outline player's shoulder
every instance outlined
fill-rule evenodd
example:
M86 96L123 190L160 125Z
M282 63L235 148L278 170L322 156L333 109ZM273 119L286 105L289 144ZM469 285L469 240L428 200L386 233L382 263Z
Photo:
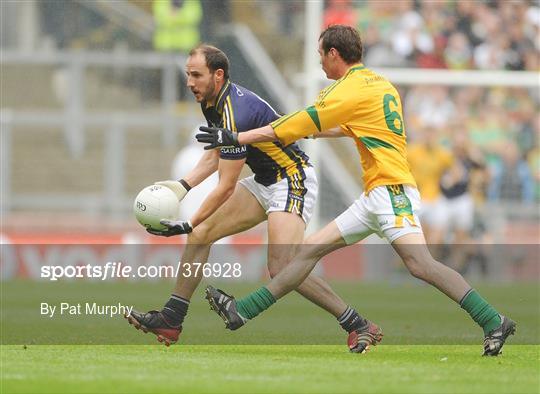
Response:
M378 89L391 87L391 85L387 79L383 76L378 74L360 63L349 68L347 72L341 77L325 88L320 93L319 98L323 98L330 95L345 96L362 96L370 93L365 89L365 87Z
M382 89L395 90L394 86L388 78L384 75L364 66L357 67L352 67L349 71L344 77L361 84L375 89Z
M244 87L237 84L231 83L231 87L230 94L231 98L237 102L242 105L258 105L262 108L266 108L274 110L271 105L257 94Z
M231 84L230 95L233 110L237 117L237 123L242 123L243 128L249 129L263 126L280 117L280 116L268 102L255 93L246 88L236 84Z

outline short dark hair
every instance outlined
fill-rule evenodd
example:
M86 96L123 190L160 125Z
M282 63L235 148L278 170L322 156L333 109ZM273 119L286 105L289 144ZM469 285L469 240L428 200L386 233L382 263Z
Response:
M218 48L211 45L205 44L201 44L189 51L189 55L192 56L198 53L202 53L205 58L207 66L212 73L221 68L224 72L224 77L226 80L229 79L229 62L228 58L225 53Z
M362 57L363 47L359 32L355 28L344 25L331 25L324 30L320 35L319 40L322 40L322 47L326 55L331 48L335 48L339 53L342 59L348 64L354 64L362 61Z

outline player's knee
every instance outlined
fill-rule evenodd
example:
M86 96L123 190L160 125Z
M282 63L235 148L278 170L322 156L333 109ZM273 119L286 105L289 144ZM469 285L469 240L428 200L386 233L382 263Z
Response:
M281 270L284 267L280 266L279 267L275 266L270 266L269 264L268 269L268 271L270 278L274 278Z
M211 239L210 230L204 223L194 228L192 232L188 236L188 243L193 244L205 245L213 243L215 240Z
M278 273L288 264L293 260L298 251L300 246L291 244L281 245L274 244L269 247L268 256L268 271L271 278L273 278Z
M270 254L268 261L268 271L271 278L275 277L293 258L287 254L273 254L275 255Z

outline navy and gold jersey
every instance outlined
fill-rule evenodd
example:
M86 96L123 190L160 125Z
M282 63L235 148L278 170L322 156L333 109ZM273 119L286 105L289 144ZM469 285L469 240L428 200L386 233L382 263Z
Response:
M223 127L238 133L265 126L281 117L266 101L254 93L236 84L227 81L218 94L215 106L209 107L203 102L201 106L209 127ZM286 146L277 141L273 142L256 143L252 145L237 147L221 147L220 158L230 160L246 159L247 164L255 175L255 180L262 185L267 186L298 173L303 176L303 169L310 166L307 155L294 143Z

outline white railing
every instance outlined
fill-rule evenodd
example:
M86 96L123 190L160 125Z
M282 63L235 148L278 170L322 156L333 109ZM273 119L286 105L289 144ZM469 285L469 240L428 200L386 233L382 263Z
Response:
M374 67L374 71L384 76L394 84L399 85L433 85L456 86L482 86L487 87L491 86L512 87L540 88L540 72L528 71L482 70L449 70L406 68L396 68ZM323 72L319 71L317 80L312 77L308 78L305 73L300 73L295 76L296 86L303 87L315 83L319 88L332 82L325 78Z
M152 42L154 27L154 21L151 15L126 1L92 0L93 1L83 0L76 0L77 3L98 13L112 22L115 22L141 39L147 42Z

